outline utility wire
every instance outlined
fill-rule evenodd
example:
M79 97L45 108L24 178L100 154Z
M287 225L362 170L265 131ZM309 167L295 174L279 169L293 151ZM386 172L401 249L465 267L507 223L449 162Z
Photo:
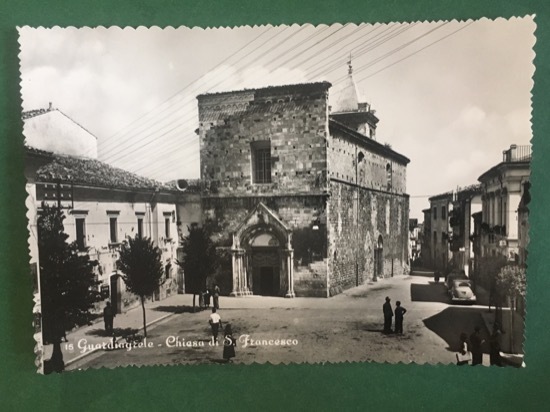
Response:
M307 38L291 49L295 49L306 43L311 39L316 36L317 36L321 33L318 32L313 35L311 35ZM282 57L288 54L286 50L284 52L272 59L269 63L273 62ZM130 154L135 153L138 149L143 147L144 145L140 146L142 147L138 147L122 156L123 157ZM168 152L172 152L174 148L168 148L159 154L161 155ZM319 44L331 36L330 35L325 37L319 40L314 44ZM139 171L147 168L148 164L138 168L133 170ZM196 115L192 115L188 118L194 122L196 122ZM354 32L344 37L344 39L348 37L357 31L357 28ZM339 28L336 32L346 27L347 26L342 26L344 27Z
M466 24L466 25L435 41L408 55L398 60L363 78L358 81L364 80L370 78L379 73L405 60L438 43L447 38L455 34L464 29L473 23L473 21Z
M219 63L211 70L215 70L215 68L219 67L228 61L257 40L272 29L275 27L269 26L265 31L261 33L252 40L244 45L234 53L226 57L223 61ZM163 105L176 97L193 84L199 81L205 75L203 75L188 83L188 84L167 98L148 113L147 112L146 116L158 109ZM107 138L108 139L114 137L123 131L127 130L131 126L132 126L142 120L145 116L141 116L132 122L115 133ZM278 32L272 37L268 41L272 38L280 34L282 32ZM127 133L126 131L123 135ZM287 29L285 28L283 31Z
M274 48L278 47L285 42L297 34L308 26L301 26L296 32L292 33L276 46ZM107 162L114 161L113 156L115 154L110 154L103 160ZM210 90L216 87L222 83L228 78L224 77L222 81L213 86L208 90ZM265 54L270 52L270 51L274 49L271 49L267 51L269 52L264 52L261 56L265 55ZM190 115L189 120L194 119L194 115ZM152 135L150 134L146 136L144 137L149 137ZM244 70L247 68L244 68L240 70ZM194 96L190 98L193 100ZM141 148L145 146L146 145L142 145ZM283 31L287 29L285 27L285 29Z

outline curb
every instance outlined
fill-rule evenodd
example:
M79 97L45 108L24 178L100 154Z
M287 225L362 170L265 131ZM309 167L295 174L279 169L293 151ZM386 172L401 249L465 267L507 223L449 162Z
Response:
M65 368L70 365L98 351L102 350L102 348L96 348L81 354L72 359L65 362ZM159 322L169 317L176 315L176 313L169 313L159 318L149 322L150 323L146 323L146 327L150 327L149 326ZM117 343L123 339L122 335L115 340L115 343ZM138 327L138 332L144 330L143 326L139 328Z

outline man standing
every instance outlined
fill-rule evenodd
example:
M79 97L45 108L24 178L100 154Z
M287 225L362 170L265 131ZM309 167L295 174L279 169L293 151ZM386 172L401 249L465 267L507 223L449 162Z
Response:
M395 318L395 333L398 334L396 333L402 334L403 332L403 322L404 314L408 311L403 307L401 306L401 302L400 301L396 301Z
M222 324L220 315L216 312L216 308L215 305L212 309L212 312L210 316L209 322L211 326L214 343L217 343L217 340L220 327L221 328Z
M113 320L115 316L113 309L109 301L107 301L103 313L105 327L105 331L110 335L113 331Z
M384 333L392 333L391 327L392 325L393 311L390 303L391 299L388 297L386 297L385 300L386 301L383 305L384 323Z
M470 336L470 345L472 356L472 366L482 364L483 354L482 349L482 345L485 341L481 337L480 331L480 327L476 326L473 333Z
M213 296L213 304L215 309L219 309L219 303L220 289L217 284L214 285Z

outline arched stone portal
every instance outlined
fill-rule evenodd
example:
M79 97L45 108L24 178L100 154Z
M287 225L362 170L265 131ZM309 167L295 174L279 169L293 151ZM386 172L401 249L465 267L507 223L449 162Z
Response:
M290 229L268 208L260 202L241 224L233 236L232 255L233 286L231 296L244 296L254 294L276 296L294 297L293 276L293 253Z

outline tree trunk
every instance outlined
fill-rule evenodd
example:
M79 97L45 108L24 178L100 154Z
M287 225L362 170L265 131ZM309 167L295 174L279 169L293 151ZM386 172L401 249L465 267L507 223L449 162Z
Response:
M61 340L57 338L56 339L53 344L53 350L52 355L50 359L50 372L63 372L64 368L63 354L61 348Z
M515 352L514 341L514 316L515 300L513 297L509 297L509 307L510 325L509 329L510 349L511 353L517 353Z
M144 337L147 337L146 320L146 316L145 305L144 307L145 300L143 296L139 298L141 299L141 301L143 317L143 321Z

